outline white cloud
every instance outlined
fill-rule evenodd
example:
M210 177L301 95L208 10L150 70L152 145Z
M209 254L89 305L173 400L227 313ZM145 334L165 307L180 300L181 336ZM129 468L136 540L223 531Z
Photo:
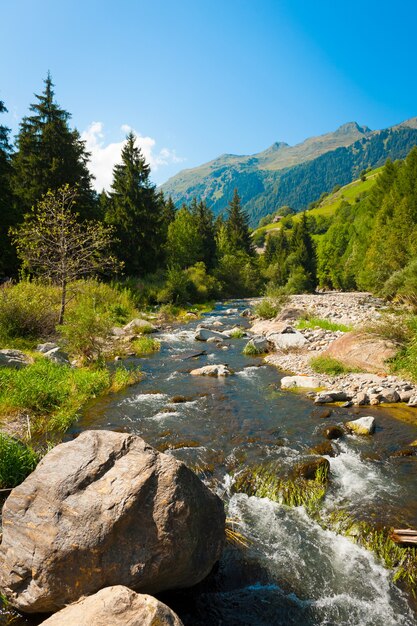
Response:
M121 159L121 151L125 142L125 138L119 142L110 143L106 144L105 139L102 122L92 122L88 128L81 134L81 138L86 142L86 148L91 154L89 168L91 172L95 177L94 186L98 192L104 189L108 190L111 186L113 169L115 164L120 163ZM141 148L143 154L146 160L150 165L153 173L161 167L185 161L176 155L175 151L167 148L162 148L159 152L155 150L156 140L147 136L143 136L126 124L123 124L120 129L124 136L129 132L133 130L137 138L136 145Z

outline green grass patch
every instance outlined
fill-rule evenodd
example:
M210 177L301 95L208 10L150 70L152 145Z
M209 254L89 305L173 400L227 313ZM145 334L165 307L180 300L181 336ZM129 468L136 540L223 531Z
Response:
M120 391L140 381L143 377L140 367L129 369L123 366L119 366L113 373L111 379L110 391L115 393Z
M149 336L145 335L133 341L130 346L137 356L141 356L151 354L160 350L160 342Z
M341 362L331 357L323 356L318 356L310 359L310 365L314 371L321 374L325 374L335 376L350 373L357 372L360 370L353 368L349 367L345 365Z
M311 329L320 328L324 330L335 331L349 332L352 328L352 327L342 324L334 322L328 321L330 320L314 317L308 317L304 319L300 319L297 325L297 329Z
M0 488L11 488L16 486L22 482L35 468L40 459L40 455L31 447L5 434L0 432Z
M239 339L244 337L245 335L244 331L243 331L240 329L236 329L230 334L230 338L235 339Z
M253 343L249 341L244 348L242 352L245 356L258 356L260 353L256 347Z

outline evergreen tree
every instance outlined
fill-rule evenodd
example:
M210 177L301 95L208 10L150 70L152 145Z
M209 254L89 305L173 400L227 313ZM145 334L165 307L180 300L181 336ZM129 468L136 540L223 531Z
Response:
M307 218L305 213L303 213L301 220L297 221L293 229L290 242L290 254L287 261L291 274L296 272L297 276L301 275L300 268L305 276L305 285L303 289L310 290L315 287L316 275L316 257L314 244L308 230Z
M11 172L11 147L8 140L10 130L6 127L0 124L0 276L9 276L15 273L17 264L17 260L8 235L9 228L16 223L16 215L13 209L13 204L10 184ZM8 112L5 106L0 100L0 113Z
M161 260L162 249L161 234L162 210L161 199L150 179L150 168L136 143L136 137L132 131L127 136L121 155L121 163L114 167L110 199L106 214L106 222L115 227L118 242L115 247L115 252L118 258L124 262L125 270L128 275L138 275L155 270Z
M77 187L78 191L77 210L82 218L95 217L96 201L91 185L91 176L87 167L89 156L77 130L71 130L69 126L70 114L59 106L54 99L53 83L49 73L45 81L45 89L41 95L35 95L37 102L29 106L33 115L23 118L17 138L17 151L13 159L13 191L17 199L21 213L26 213L49 189L54 190L66 184Z
M240 250L249 255L254 255L254 247L250 233L249 228L248 216L241 206L241 200L237 190L235 189L233 198L229 203L227 211L227 225L228 237L232 246L236 250Z
M201 241L201 258L200 260L204 262L207 269L210 269L214 267L216 259L216 247L215 232L214 215L213 213L204 200L202 200L197 204L195 198L191 206L191 213L194 217Z

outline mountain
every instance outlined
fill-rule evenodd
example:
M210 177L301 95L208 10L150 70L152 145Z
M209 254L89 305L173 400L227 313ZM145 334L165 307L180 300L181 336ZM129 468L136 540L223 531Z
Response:
M335 185L345 185L357 178L363 169L378 167L389 158L393 160L405 157L412 147L417 144L417 117L383 130L371 131L368 127L352 122L340 126L336 131L310 138L294 146L281 142L274 143L265 151L251 155L241 155L225 154L207 163L195 168L184 170L168 180L161 188L165 195L171 195L176 205L190 202L193 197L204 198L216 214L221 213L232 198L234 189L238 189L243 205L249 216L251 225L256 225L260 218L272 212L282 205L289 205L298 210L304 209L323 192L330 192Z

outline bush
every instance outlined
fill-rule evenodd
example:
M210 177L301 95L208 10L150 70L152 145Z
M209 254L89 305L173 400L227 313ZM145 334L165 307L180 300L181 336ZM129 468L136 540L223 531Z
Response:
M93 361L98 360L101 356L105 341L109 334L112 326L112 321L109 313L97 311L94 298L89 297L83 299L67 313L64 324L59 327L59 330L66 343L66 347L71 355L81 358L83 362L90 363Z
M11 488L20 484L35 468L40 459L39 455L29 446L5 434L0 432L0 488Z
M39 337L46 338L54 334L57 321L60 301L59 289L53 286L46 285L36 282L23 281L15 285L9 286L5 285L0 288L0 342L10 348L15 338L24 338L36 341Z
M185 271L178 267L172 267L168 269L166 282L163 288L158 292L158 302L163 303L183 304L190 300L190 294L192 286L192 282Z
M282 288L269 288L266 293L266 295L254 308L254 314L262 319L274 319L288 302L288 297Z
M205 264L203 262L199 262L184 271L190 282L188 289L191 301L198 303L203 303L218 297L220 290L220 284L214 277L207 273Z

